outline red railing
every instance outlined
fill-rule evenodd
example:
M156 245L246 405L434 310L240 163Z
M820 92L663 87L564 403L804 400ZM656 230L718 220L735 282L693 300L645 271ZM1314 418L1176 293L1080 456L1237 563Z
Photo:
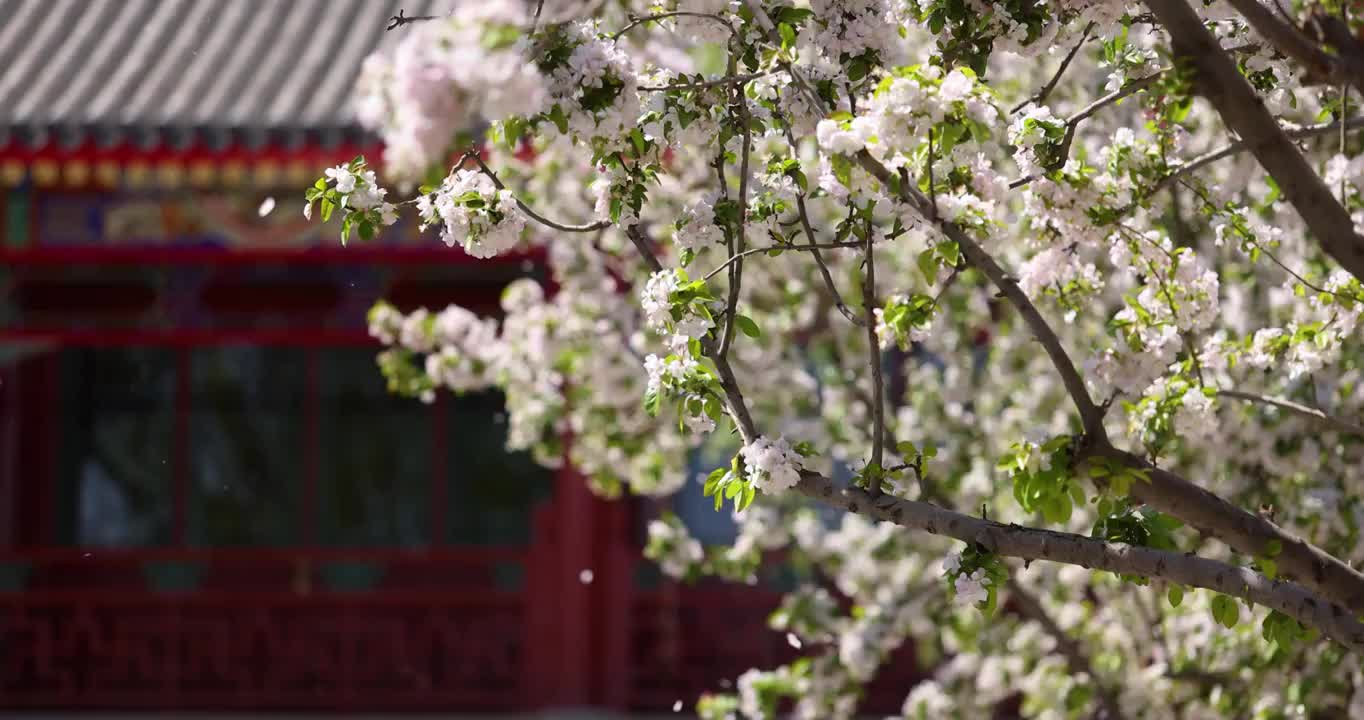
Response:
M731 683L749 668L771 669L822 648L792 648L783 634L770 630L766 620L781 602L779 592L744 586L693 588L670 586L657 591L638 594L633 602L630 654L630 709L645 711L665 711L679 698L689 708L697 697L705 692L733 691ZM906 646L892 656L867 688L861 704L863 712L873 715L897 714L909 689L925 675L916 664L911 647Z
M62 551L0 555L10 581L0 592L0 707L83 709L446 709L513 710L533 704L524 692L528 593L517 586L527 570L524 552L492 548L478 551L387 552L383 551Z

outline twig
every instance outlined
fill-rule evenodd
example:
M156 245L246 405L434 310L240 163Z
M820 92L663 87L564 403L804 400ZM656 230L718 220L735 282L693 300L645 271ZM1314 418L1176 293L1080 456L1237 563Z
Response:
M1233 60L1220 46L1199 15L1185 0L1144 0L1171 38L1171 47L1177 60L1187 62L1194 70L1195 86L1215 108L1225 125L1243 140L1265 170L1286 193L1286 197L1323 250L1355 277L1364 277L1364 245L1355 231L1353 219L1280 126ZM1273 22L1280 22L1254 0L1231 0L1244 16L1252 7L1261 9ZM1354 79L1357 85L1364 85L1364 72Z
M660 86L639 86L638 90L642 91L657 92L677 90L696 90L737 83L741 83L766 76L769 72L761 72L748 74L723 77L707 81L692 83L682 83Z
M1364 437L1364 426L1346 420L1312 407L1281 398L1260 395L1234 390L1218 390L1218 395L1226 397L1280 408L1303 417L1318 421L1340 432Z
M405 16L404 12L401 8L396 15L391 17L385 31L390 31L408 24L437 19L441 16L430 15L424 16Z
M532 24L530 30L529 35L533 36L537 32L544 4L544 0L537 0L536 6L534 11Z
M813 257L836 306L842 315L856 325L862 325L864 321L852 311L843 299L837 288L831 273L820 252L805 203L806 191L797 189L796 200L799 222L805 235ZM790 125L785 116L779 112L773 113L779 121L789 146L796 152L797 143Z
M612 225L611 220L603 220L583 225L566 225L549 219L539 214L527 205L518 197L512 196L518 206L527 216L537 222L550 228L564 232L591 232L604 229ZM486 164L477 150L468 150L460 159L454 167L461 167L467 159L473 159L478 165L481 172L490 178L498 190L503 190L507 188Z
M1196 171L1209 164L1249 149L1248 144L1243 140L1238 140L1220 149L1206 153L1180 166L1170 174L1165 176L1153 186L1150 195L1154 194L1180 178ZM1284 128L1284 134L1290 139L1299 140L1330 133L1338 130L1344 132L1364 127L1364 115L1339 121L1295 128Z
M1159 70L1145 77L1130 81L1119 89L1097 99L1070 117L1065 122L1066 131L1057 153L1057 159L1046 170L1051 171L1062 168L1068 157L1078 125L1104 107L1115 103L1143 89L1162 77L1169 69L1168 68ZM1042 172L1010 181L1009 189L1018 189L1043 176Z
M1274 252L1265 247L1256 240L1249 240L1252 245L1286 273L1295 279L1305 287L1319 293L1331 295L1341 299L1353 302L1364 302L1364 297L1349 295L1324 288L1308 280L1302 275L1281 261ZM1185 181L1180 181L1181 185L1191 190L1194 194L1205 206L1214 210L1220 209L1206 194L1202 189L1195 185Z
M690 11L670 11L638 17L633 17L629 23L610 37L613 42L617 40L630 30L642 24L674 17L694 17L710 19L724 26L733 36L737 31L725 18L716 14Z
M1019 103L1010 110L1011 116L1029 104L1041 104L1054 89L1080 49L1089 40L1089 34L1095 25L1091 21L1084 29L1081 38L1066 55L1055 73L1047 83L1033 96Z
M822 249L832 249L855 248L863 246L860 241L849 241L845 242L821 244L816 245L776 244L762 247L750 248L734 255L702 277L703 280L709 280L741 257L777 250L784 251L807 251L815 253Z

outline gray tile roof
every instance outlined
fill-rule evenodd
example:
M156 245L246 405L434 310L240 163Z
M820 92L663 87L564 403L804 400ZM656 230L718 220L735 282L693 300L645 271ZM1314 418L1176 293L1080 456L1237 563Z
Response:
M452 0L0 0L0 146L13 142L39 147L53 141L72 146L86 141L184 144L196 138L215 144L234 139L253 143L310 137L332 142L361 136L351 119L351 90L363 58L382 43L394 43L404 30L385 32L386 20L401 8L409 16L447 12Z

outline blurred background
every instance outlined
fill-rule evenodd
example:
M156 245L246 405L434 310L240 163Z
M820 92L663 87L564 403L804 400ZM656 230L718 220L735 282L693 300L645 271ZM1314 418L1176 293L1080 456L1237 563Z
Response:
M514 278L542 273L533 254L476 263L404 220L371 243L340 248L337 229L303 219L303 191L325 167L383 150L351 121L349 97L361 60L387 38L388 17L440 13L448 3L353 0L0 0L0 713L117 711L526 713L573 707L597 714L688 714L702 690L723 688L745 668L782 663L797 652L764 625L785 579L764 576L756 587L680 586L665 582L640 555L644 524L662 508L649 502L599 500L569 470L551 472L505 450L500 396L442 396L428 406L387 394L365 329L364 312L381 297L406 310L457 303L494 316L501 287ZM733 525L691 486L668 504L707 542L727 540ZM884 677L870 704L897 710L908 681Z

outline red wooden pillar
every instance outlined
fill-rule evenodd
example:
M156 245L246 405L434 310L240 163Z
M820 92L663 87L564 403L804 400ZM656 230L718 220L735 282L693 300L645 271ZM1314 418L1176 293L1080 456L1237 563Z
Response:
M634 570L640 554L633 540L634 503L624 499L607 503L598 536L601 542L598 555L603 561L596 616L601 624L602 654L599 670L602 686L601 705L612 711L624 712L628 710L634 682L630 643L633 634L634 602Z
M567 465L556 475L554 500L557 555L552 580L560 616L557 628L559 654L558 681L553 704L562 707L584 707L590 704L594 662L592 637L593 615L600 610L592 606L591 585L582 583L579 576L583 570L597 571L593 568L594 498L582 477Z
M556 474L553 501L534 512L534 540L529 554L526 593L525 651L528 704L540 707L569 708L604 707L623 710L629 702L629 648L634 550L630 541L630 509L625 501L606 501L593 495L584 478L567 466Z
M18 372L16 363L0 372L0 547L7 547L18 543L16 524L18 496L18 485L15 479L17 468L17 455L20 444L19 428L20 416L18 398Z
M57 407L58 403L58 356L56 352L43 352L25 358L18 364L17 398L19 429L22 440L16 449L15 488L14 493L16 521L12 539L16 545L30 547L48 546L54 543L55 496L57 480L56 462L58 449Z
M188 492L190 468L190 454L189 439L192 379L192 350L186 346L176 350L176 388L174 397L173 462L172 475L174 506L173 546L184 547L187 541Z

